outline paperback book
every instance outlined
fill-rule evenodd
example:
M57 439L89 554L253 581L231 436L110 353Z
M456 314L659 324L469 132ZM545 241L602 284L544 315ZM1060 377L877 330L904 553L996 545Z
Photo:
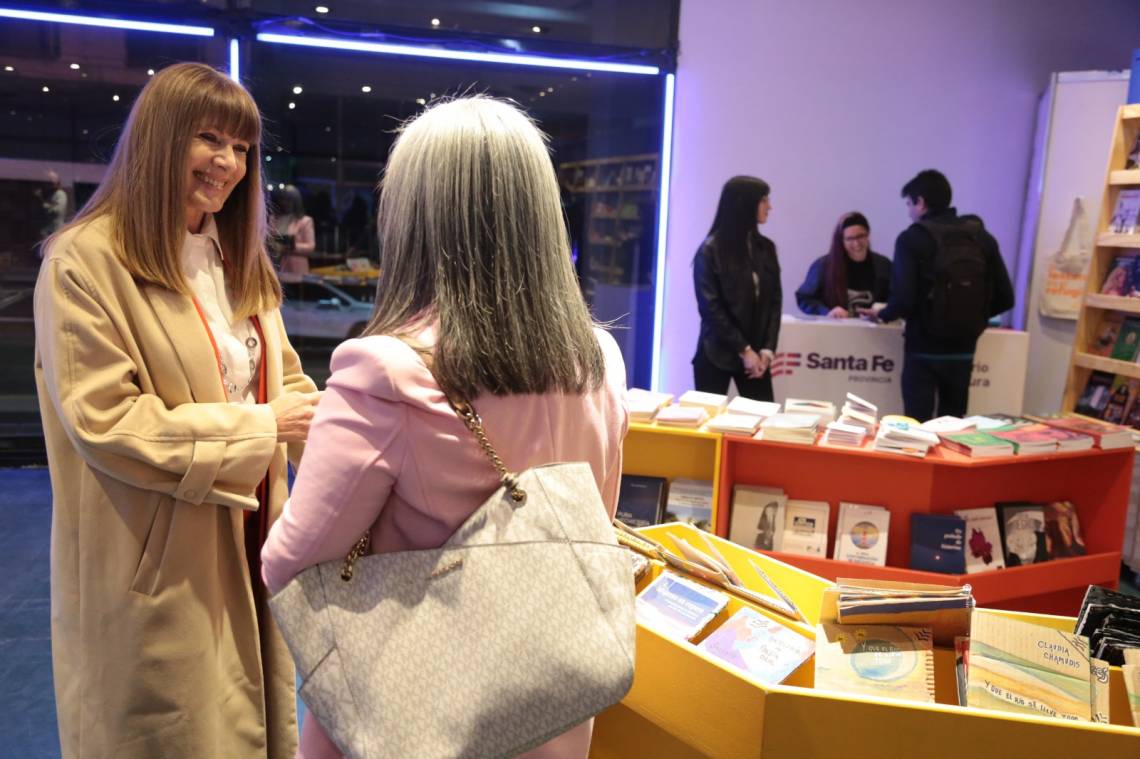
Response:
M1111 233L1118 234L1131 235L1140 232L1140 189L1123 189L1119 192L1110 223Z
M1105 410L1113 387L1114 375L1110 373L1094 370L1090 374L1075 407L1077 413L1103 420Z
M636 601L636 617L638 621L670 637L689 640L697 636L726 605L728 601L727 595L684 578L671 572L663 572L638 595Z
M728 404L725 410L728 413L745 415L758 417L762 419L779 413L781 407L779 403L753 400L742 396L735 396Z
M688 390L682 394L678 400L679 406L703 408L709 416L715 416L723 411L728 402L726 395L693 390Z
M936 514L914 513L911 516L911 538L910 569L953 574L962 574L966 572L965 548L965 519L954 514Z
M1046 552L1052 558L1061 558L1086 555L1087 551L1083 537L1075 505L1069 501L1055 501L1045 504L1044 514L1045 518Z
M1133 288L1134 269L1132 256L1119 256L1114 259L1107 275L1101 286L1100 293L1108 295L1121 296L1129 296Z
M1045 533L1044 507L1041 503L1012 502L996 504L1002 535L1002 542L1006 565L1012 567L1042 562L1050 559Z
M658 524L662 518L666 482L666 478L634 475L622 475L621 480L616 518L628 526L636 528Z
M682 478L675 478L669 485L663 522L683 522L691 524L705 531L711 531L712 507L712 481L707 481Z
M656 412L655 419L659 425L663 425L696 429L706 422L709 417L708 412L703 407L672 405L662 408Z
M951 450L973 458L984 458L1014 455L1015 451L1013 443L986 432L975 431L951 433L941 435L942 444Z
M1109 355L1110 358L1127 362L1135 362L1138 350L1140 348L1140 321L1132 316L1124 319Z
M1096 447L1107 450L1112 449L1134 447L1132 433L1129 428L1077 415L1043 417L1039 420L1048 425L1090 436L1093 440Z
M743 607L699 644L699 648L765 684L779 684L806 661L814 652L814 641L748 607Z
M626 405L632 422L650 422L661 408L669 405L673 399L673 395L669 393L651 391L638 388L630 388L626 395Z
M751 437L757 430L762 420L760 417L725 412L716 416L705 425L706 430L724 434Z
M1107 357L1111 354L1116 343L1124 322L1124 317L1122 313L1117 311L1104 312L1095 334L1088 347L1088 352L1095 355Z
M885 566L889 530L890 512L885 508L878 506L841 502L838 511L835 547L832 557L837 560L870 565Z
M954 513L963 519L965 524L965 551L966 573L973 573L1005 568L1001 536L996 509L992 506L978 508L958 510Z
M781 541L782 551L825 558L827 557L829 504L825 502L798 500L789 499L786 503L785 526Z
M935 701L932 634L929 628L882 625L845 625L822 623L817 626L815 664L815 688L931 703Z
M736 485L733 490L732 512L729 537L732 542L751 548L761 550L782 550L782 545L787 497L781 489L772 487Z
M1075 627L1075 634L1089 636L1091 654L1115 666L1126 664L1125 654L1129 649L1140 648L1140 598L1132 596L1098 586L1089 586L1084 597Z

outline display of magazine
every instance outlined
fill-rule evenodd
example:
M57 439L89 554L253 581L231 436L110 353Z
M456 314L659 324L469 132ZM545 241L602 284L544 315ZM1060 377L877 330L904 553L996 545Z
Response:
M814 650L814 641L792 629L748 607L743 607L703 641L697 647L765 684L780 684L811 656Z

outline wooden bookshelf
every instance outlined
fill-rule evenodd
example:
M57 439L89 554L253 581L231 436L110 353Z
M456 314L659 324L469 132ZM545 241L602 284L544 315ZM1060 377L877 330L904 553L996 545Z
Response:
M1112 232L1112 220L1121 190L1140 187L1140 169L1125 169L1129 152L1140 131L1140 105L1125 105L1119 109L1111 140L1105 184L1097 226L1096 244L1087 274L1084 299L1079 313L1067 380L1061 406L1064 411L1070 412L1075 410L1093 371L1103 371L1133 379L1140 379L1140 364L1115 360L1095 355L1091 349L1097 341L1102 322L1108 313L1115 311L1131 316L1140 314L1140 299L1101 294L1100 290L1117 257L1124 255L1136 255L1140 248L1140 234L1118 234Z
M1088 584L1118 585L1123 533L1131 485L1133 449L1076 451L1036 456L1010 456L976 459L936 447L923 459L876 452L867 448L808 446L725 437L721 447L716 532L727 538L734 485L772 486L782 488L789 498L822 501L830 503L828 557L834 546L839 502L843 501L884 506L891 512L886 567L876 567L787 553L772 553L774 557L824 578L861 577L957 585L970 584L980 606L1041 613L1076 614ZM913 513L945 513L1008 501L1046 502L1067 499L1076 505L1088 555L981 573L949 575L909 569L910 521Z
M713 508L711 524L715 525L717 521L719 470L722 438L720 434L694 429L659 426L655 423L631 423L623 448L622 474L664 477L671 483L674 478L682 478L711 481L713 485Z

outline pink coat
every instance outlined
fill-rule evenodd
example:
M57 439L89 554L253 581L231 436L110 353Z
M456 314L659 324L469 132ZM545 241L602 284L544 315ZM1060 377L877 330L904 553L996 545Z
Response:
M439 547L499 485L497 474L467 429L449 405L423 361L402 341L384 335L345 341L332 355L332 372L312 425L304 457L282 517L273 525L262 551L263 577L271 593L278 591L303 569L324 561L342 559L363 531L370 528L374 553ZM611 518L616 508L622 460L622 443L629 424L624 402L625 371L621 353L610 334L596 331L606 359L606 380L598 390L579 395L553 394L479 397L474 403L492 443L512 472L555 461L589 462ZM586 757L592 728L590 720L529 753L527 757ZM340 756L310 714L305 721L298 756L307 759ZM434 335L427 330L418 340L430 344Z

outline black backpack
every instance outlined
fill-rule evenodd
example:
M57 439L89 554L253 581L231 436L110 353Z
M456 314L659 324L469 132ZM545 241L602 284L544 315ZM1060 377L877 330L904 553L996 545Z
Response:
M931 337L950 342L966 342L975 340L985 330L990 314L990 279L982 240L983 226L978 218L961 218L950 224L927 221L918 222L934 237L935 252L929 266L927 282L929 288L924 302L925 330Z

